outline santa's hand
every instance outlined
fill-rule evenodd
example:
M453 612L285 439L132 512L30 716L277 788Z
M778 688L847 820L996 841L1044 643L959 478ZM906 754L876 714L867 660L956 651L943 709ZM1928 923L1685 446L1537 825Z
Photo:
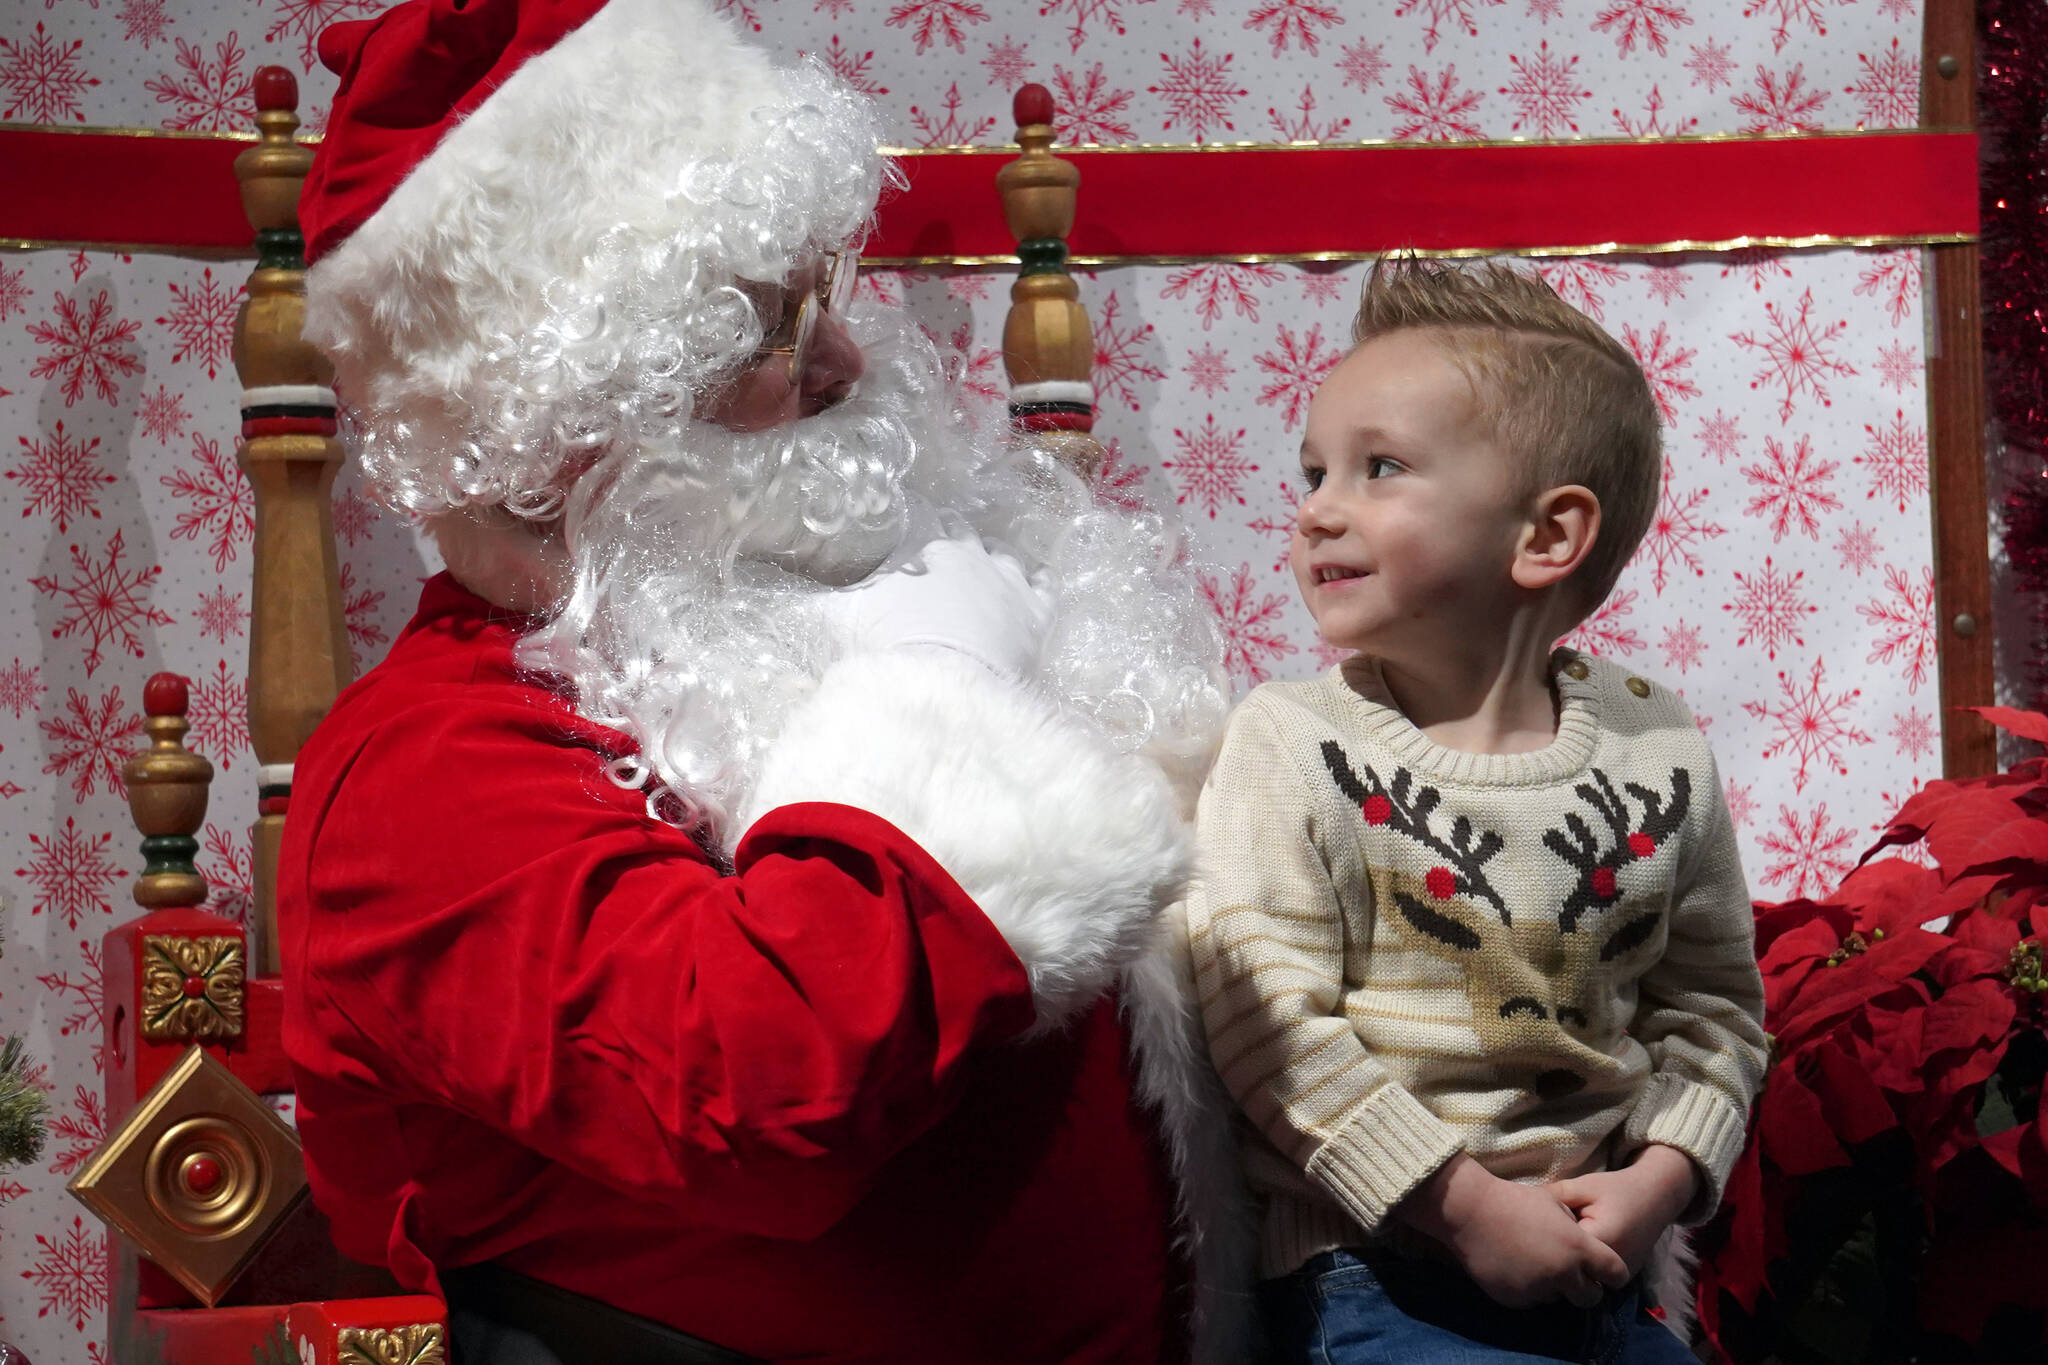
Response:
M826 628L843 654L918 647L943 648L970 656L1001 675L1017 678L1032 672L1052 622L1050 595L1032 584L1021 564L1009 554L990 550L970 537L933 540L902 562L885 567L856 585L823 595L818 601Z

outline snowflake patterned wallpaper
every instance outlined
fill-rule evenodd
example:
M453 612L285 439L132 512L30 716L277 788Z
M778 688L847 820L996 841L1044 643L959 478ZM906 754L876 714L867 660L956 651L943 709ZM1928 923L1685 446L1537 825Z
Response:
M101 1362L107 1271L102 1239L61 1187L101 1135L98 937L131 910L126 885L138 859L120 788L119 760L139 742L142 681L166 667L193 679L192 742L219 770L200 863L227 914L247 904L254 781L244 702L251 497L233 458L237 390L227 342L247 263L51 250L0 253L0 623L0 1032L26 1032L54 1098L55 1133L40 1165L0 1173L0 1332L42 1365ZM1883 815L1938 768L1920 253L1911 249L1525 261L1632 347L1651 375L1667 425L1668 474L1657 524L1614 597L1575 641L1681 688L1714 743L1759 898L1817 890L1849 867ZM1918 0L727 0L724 7L779 50L811 52L879 100L904 146L999 142L1009 135L1009 94L1026 79L1052 87L1068 140L1125 143L1623 136L1910 125L1918 102ZM1106 269L1081 278L1097 332L1105 497L1175 507L1190 524L1238 683L1306 674L1329 664L1282 565L1305 401L1340 356L1363 266L1200 265ZM0 120L213 130L247 126L253 69L278 61L300 71L315 131L333 86L310 49L323 23L380 9L376 0L20 0L0 20ZM431 567L408 530L343 477L335 505L350 635L365 666L389 643ZM965 383L996 400L1006 276L905 270L871 276L865 297L910 309L956 357Z

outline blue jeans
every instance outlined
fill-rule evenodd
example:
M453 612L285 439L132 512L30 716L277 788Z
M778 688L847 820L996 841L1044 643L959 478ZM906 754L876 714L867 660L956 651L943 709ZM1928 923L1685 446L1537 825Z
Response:
M1644 1309L1634 1287L1613 1293L1598 1308L1582 1309L1562 1302L1519 1309L1498 1305L1456 1266L1403 1258L1365 1260L1342 1250L1319 1254L1287 1277L1261 1282L1257 1291L1271 1358L1278 1365L1553 1365L1697 1365L1695 1356L1674 1334Z

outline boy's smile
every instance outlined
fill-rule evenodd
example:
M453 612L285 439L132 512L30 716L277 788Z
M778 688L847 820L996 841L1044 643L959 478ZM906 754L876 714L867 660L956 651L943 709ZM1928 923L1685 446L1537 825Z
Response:
M1289 553L1299 590L1327 642L1398 661L1461 654L1456 637L1505 619L1516 591L1508 572L1528 511L1512 489L1510 460L1484 416L1468 376L1430 333L1404 329L1360 345L1327 379L1310 406L1302 451L1305 488Z

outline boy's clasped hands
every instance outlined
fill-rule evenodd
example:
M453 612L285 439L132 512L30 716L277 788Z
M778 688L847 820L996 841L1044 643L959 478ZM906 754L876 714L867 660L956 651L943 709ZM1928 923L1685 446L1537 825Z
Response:
M1459 1152L1396 1208L1393 1216L1444 1245L1488 1296L1511 1308L1563 1299L1582 1308L1597 1305L1607 1291L1623 1287L1642 1269L1656 1241L1696 1196L1697 1176L1691 1160L1674 1148L1651 1144L1629 1166L1538 1185L1523 1184L1495 1176L1469 1155Z

